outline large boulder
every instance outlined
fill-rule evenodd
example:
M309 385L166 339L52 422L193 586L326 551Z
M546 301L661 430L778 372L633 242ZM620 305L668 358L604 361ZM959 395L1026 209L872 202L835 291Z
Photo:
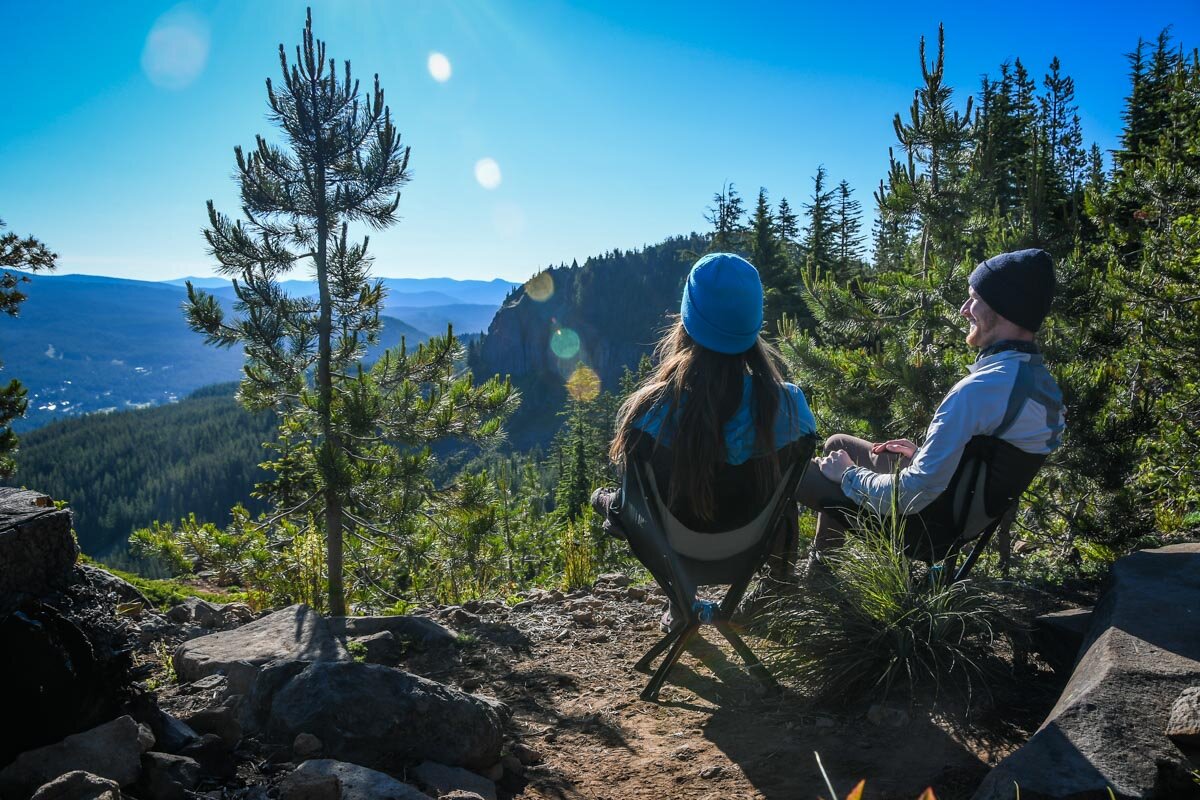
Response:
M71 514L69 510L56 508L50 498L36 492L0 486L0 620L20 604L23 595L39 596L66 585L79 552L71 527Z
M331 631L338 637L362 637L385 633L390 633L399 640L424 645L450 644L456 642L456 634L435 621L424 617L409 615L396 615L392 616L332 617L327 620Z
M429 796L383 773L354 764L328 759L306 760L284 779L280 786L280 800L315 800L320 797L336 798L340 800L432 800Z
M486 768L500 761L502 705L496 701L466 693L397 669L380 665L349 662L302 663L282 661L263 669L247 705L245 723L277 742L291 744L300 733L309 733L322 740L325 756L382 769L397 769L407 760L429 759L456 766Z
M1185 756L1166 735L1169 713L1183 690L1200 679L1200 544L1185 544L1138 552L1119 560L1114 567L1111 585L1096 609L1075 670L1056 706L1029 742L993 768L975 795L975 800L1012 800L1014 783L1020 786L1022 800L1106 797L1110 787L1117 798L1183 797L1190 780Z
M81 770L124 786L134 783L141 774L141 754L153 745L153 737L148 728L141 726L130 716L124 716L87 731L70 736L58 743L23 753L11 764L0 772L0 798L26 798L40 787L69 772Z
M324 618L306 605L301 604L289 607L233 630L216 633L185 642L176 649L173 659L176 672L181 682L190 682L219 673L228 676L231 693L244 694L248 692L260 668L275 660L314 662L319 661L348 661L350 657L344 646L331 632Z

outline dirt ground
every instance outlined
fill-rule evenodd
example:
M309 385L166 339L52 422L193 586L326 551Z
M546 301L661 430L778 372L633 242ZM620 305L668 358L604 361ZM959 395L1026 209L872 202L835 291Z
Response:
M656 624L663 600L637 588L601 587L595 593L541 596L523 608L475 608L477 615L450 608L437 613L467 637L456 664L422 665L418 656L408 668L432 678L498 697L511 707L510 749L524 745L529 762L521 779L509 774L500 782L501 797L612 800L631 798L814 798L829 795L817 766L817 752L838 794L844 796L860 778L867 780L866 798L915 798L929 785L942 800L969 798L988 769L1026 739L1056 698L1055 681L1033 668L999 686L992 705L969 714L915 704L870 722L866 703L835 709L816 709L807 697L786 689L781 696L766 693L714 629L702 629L703 641L694 642L672 673L655 704L637 698L649 677L633 669L636 661L661 635Z

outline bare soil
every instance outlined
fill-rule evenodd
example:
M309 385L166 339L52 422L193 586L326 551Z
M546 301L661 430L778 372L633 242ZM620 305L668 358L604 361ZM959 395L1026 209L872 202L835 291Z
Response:
M868 720L869 704L852 701L837 709L820 709L796 690L786 689L781 696L765 692L719 635L705 628L673 671L655 704L637 698L649 677L634 670L634 663L662 636L657 626L663 598L636 588L600 587L594 593L542 596L520 610L473 607L477 616L452 608L433 612L468 636L454 663L424 663L417 653L405 667L428 677L498 697L511 707L510 748L532 762L518 774L508 771L500 783L501 797L618 800L629 798L812 798L829 795L817 764L817 752L838 794L844 796L860 778L867 780L866 798L915 798L928 786L943 800L969 798L989 767L1023 743L1053 703L1061 684L1036 664L1017 664L1017 672L997 684L993 703L969 712L924 701L901 706L891 720Z

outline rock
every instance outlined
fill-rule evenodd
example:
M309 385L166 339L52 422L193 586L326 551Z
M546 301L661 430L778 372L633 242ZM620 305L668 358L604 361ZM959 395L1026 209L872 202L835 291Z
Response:
M450 619L454 624L462 626L474 626L480 624L480 619L477 615L466 610L465 608L456 607L449 610L448 615Z
M505 772L514 775L522 775L524 771L523 765L519 759L514 755L510 753L502 756L501 765Z
M327 620L332 633L339 638L368 636L384 632L389 632L402 641L417 643L424 645L451 644L455 642L456 636L454 632L434 621L425 617L410 615L347 617L332 617Z
M1011 800L1014 782L1020 786L1022 798L1065 798L1104 797L1109 786L1117 798L1176 797L1169 788L1186 779L1187 770L1182 753L1165 734L1173 701L1200 676L1200 544L1192 543L1141 551L1120 559L1113 567L1111 584L1095 610L1092 625L1077 665L1057 704L1031 739L992 770L974 796L976 800Z
M283 780L280 786L280 800L431 800L429 796L383 773L351 763L345 763L330 759L306 760ZM320 794L313 791L329 791L326 787L333 785L334 794Z
M112 596L119 603L141 602L145 609L150 609L154 606L136 587L119 577L101 568L88 564L77 564L76 568L86 581L98 589Z
M234 630L216 633L186 642L177 648L173 658L175 669L181 681L190 682L218 673L226 674L232 693L247 694L261 666L277 659L312 661L349 661L350 657L342 643L334 637L325 621L317 612L302 604L278 611Z
M249 700L245 719L275 741L290 743L303 731L315 735L324 743L326 756L368 766L394 769L406 759L436 759L452 765L479 768L499 761L503 707L499 702L464 693L403 671L379 665L350 662L279 662L264 669Z
M308 733L300 733L295 738L292 745L292 751L299 759L308 759L320 754L324 746L320 739L313 735Z
M635 587L631 586L626 589L626 598L636 601L642 601L646 599L648 593L646 589L641 587Z
M497 800L495 782L469 771L426 760L408 771L408 775L423 789L432 795L440 798L453 791L464 791L473 792L488 800Z
M595 586L607 586L624 587L629 586L632 582L631 578L621 573L606 573L597 577L595 581Z
M500 601L493 599L483 601L480 605L480 611L493 613L502 611L506 609L505 605Z
M200 766L203 773L217 778L233 777L236 770L236 762L229 748L217 734L205 734L197 742L190 744L181 750L179 754L195 760Z
M0 797L27 796L45 784L68 772L80 770L114 781L122 786L134 783L141 773L142 728L132 717L127 715L87 731L70 736L58 743L23 753L11 764L0 771Z
M66 509L57 509L49 497L36 492L0 486L0 618L15 609L22 594L39 596L66 585L70 578L79 550L71 529L71 512Z
M502 762L497 763L479 771L477 774L494 783L499 781L504 776L504 768Z
M187 757L155 752L146 752L142 757L142 776L138 784L140 795L150 800L186 800L189 791L195 788L199 781L201 769L196 761Z
M1084 608L1074 608L1042 615L1035 619L1033 635L1033 647L1056 672L1065 675L1069 675L1074 666L1084 640L1089 631L1092 615L1092 609Z
M463 790L456 790L440 796L439 800L486 800L477 793Z
M208 676L187 684L184 688L193 692L201 692L205 693L212 692L214 697L224 696L228 688L228 680L224 675L218 674Z
M235 602L224 605L222 612L223 619L222 624L225 626L238 626L246 624L253 621L255 616L253 609L244 603Z
M1200 686L1192 686L1183 691L1172 706L1166 731L1166 735L1182 748L1189 749L1200 748Z
M535 605L535 601L526 599L528 600L523 600L516 603L511 607L511 611L516 612L522 612L531 610Z
M167 617L170 621L180 624L191 622L208 629L221 627L225 619L224 606L212 603L196 597L188 597L181 603L174 606L167 613Z
M378 633L349 640L360 644L365 650L364 659L367 663L382 664L390 666L395 666L403 660L407 652L408 644L398 639L391 631L382 631Z
M511 749L511 753L519 760L522 765L528 766L541 764L543 760L542 754L535 749L523 743L518 742L512 745Z
M143 694L130 701L124 710L139 723L148 727L154 739L154 744L160 751L175 754L190 744L199 741L200 735L186 723L163 711L158 706L153 694Z
M700 777L704 779L712 779L720 776L723 772L723 766L714 764L704 767L700 772Z
M891 728L900 728L909 724L910 718L909 714L902 708L880 704L873 704L868 708L867 718L870 723L878 727Z
M235 747L242 737L243 733L237 709L234 705L222 705L215 707L200 710L185 718L186 723L199 734L217 734L228 747Z
M114 781L80 770L67 773L44 785L36 791L30 800L121 800L122 796L119 785Z
M589 610L581 610L572 612L572 619L575 625L582 627L593 627L596 623L594 613Z

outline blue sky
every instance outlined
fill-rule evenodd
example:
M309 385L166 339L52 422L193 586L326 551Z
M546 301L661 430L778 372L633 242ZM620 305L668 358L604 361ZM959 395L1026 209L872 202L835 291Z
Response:
M402 223L371 235L377 274L388 276L525 279L540 267L705 228L704 209L724 182L733 182L749 200L761 185L798 207L811 191L811 175L823 163L834 181L848 179L865 208L886 167L894 114L907 108L919 79L918 40L924 34L933 48L939 21L946 23L947 77L961 104L1001 62L1019 57L1039 79L1055 54L1075 79L1086 139L1109 149L1117 145L1122 103L1128 88L1126 52L1167 25L1188 49L1200 45L1200 2L1086 3L859 3L597 2L425 0L315 0L315 33L366 82L378 72L398 128L412 149L412 181L401 197ZM288 0L199 0L187 3L8 2L0 3L0 38L8 90L0 132L0 215L17 233L37 235L60 254L60 272L103 274L152 280L213 273L201 234L208 198L226 213L237 213L233 147L270 134L263 79L278 76L278 43L293 51L303 26L305 3ZM500 185L487 189L476 180L475 167L485 157L499 165ZM441 83L430 74L428 58L437 51L448 59L452 75Z

